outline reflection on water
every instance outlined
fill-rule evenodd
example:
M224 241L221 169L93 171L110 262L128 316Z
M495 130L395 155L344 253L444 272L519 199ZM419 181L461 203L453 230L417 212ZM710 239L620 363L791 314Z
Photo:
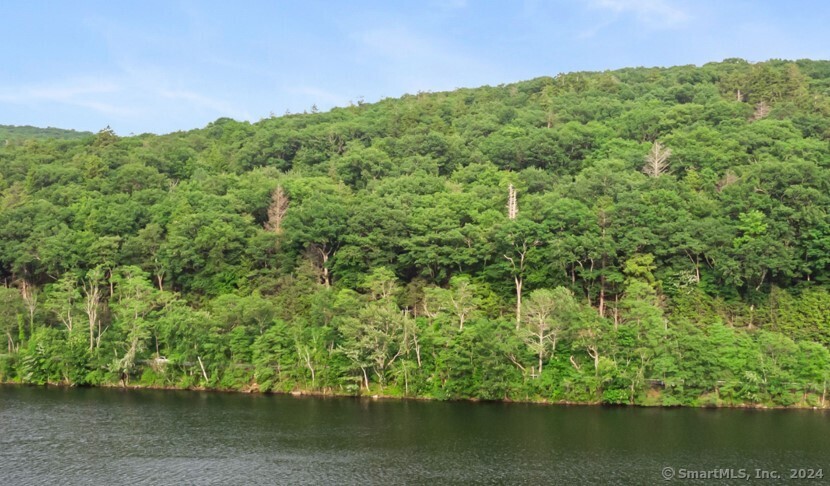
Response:
M2 386L0 390L0 484L315 484L482 483L645 484L662 482L661 469L667 466L698 470L717 468L778 469L786 476L791 468L824 468L830 477L830 418L825 412L571 407L518 404L464 403L338 399L189 392L46 388Z

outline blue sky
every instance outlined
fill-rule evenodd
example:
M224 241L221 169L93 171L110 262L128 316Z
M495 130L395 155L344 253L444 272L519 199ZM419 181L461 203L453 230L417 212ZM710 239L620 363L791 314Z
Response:
M3 3L0 39L0 124L50 126L96 131L108 125L121 135L147 132L162 133L201 127L222 116L253 121L275 114L308 110L314 105L323 110L361 100L369 102L410 93L501 84L569 71L697 64L738 56L753 61L775 58L830 59L830 6L823 0L513 0L330 1L93 1L75 2L11 0Z

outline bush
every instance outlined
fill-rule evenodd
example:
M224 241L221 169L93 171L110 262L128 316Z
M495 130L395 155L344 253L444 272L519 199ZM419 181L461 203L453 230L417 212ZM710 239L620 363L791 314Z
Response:
M616 405L629 403L629 391L624 389L609 389L603 391L602 396L602 404L612 404Z

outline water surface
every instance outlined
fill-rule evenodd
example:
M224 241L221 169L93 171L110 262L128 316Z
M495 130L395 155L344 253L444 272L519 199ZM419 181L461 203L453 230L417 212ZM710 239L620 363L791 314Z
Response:
M778 471L785 480L795 468L825 469L830 475L830 416L821 411L779 410L774 411L573 407L518 404L393 401L164 391L0 386L0 484L425 484L489 483L494 484L662 484L662 468L697 470L732 468L754 474L756 469ZM713 482L674 479L677 484L709 484ZM829 480L800 480L799 484L830 484Z

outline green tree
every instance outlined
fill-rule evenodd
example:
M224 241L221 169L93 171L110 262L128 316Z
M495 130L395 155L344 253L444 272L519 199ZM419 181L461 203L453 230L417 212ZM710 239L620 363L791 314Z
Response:
M523 320L520 335L529 348L538 357L537 374L542 375L544 361L554 355L559 337L569 325L574 316L577 306L573 293L562 287L558 287L552 290L544 289L533 290L524 304Z

